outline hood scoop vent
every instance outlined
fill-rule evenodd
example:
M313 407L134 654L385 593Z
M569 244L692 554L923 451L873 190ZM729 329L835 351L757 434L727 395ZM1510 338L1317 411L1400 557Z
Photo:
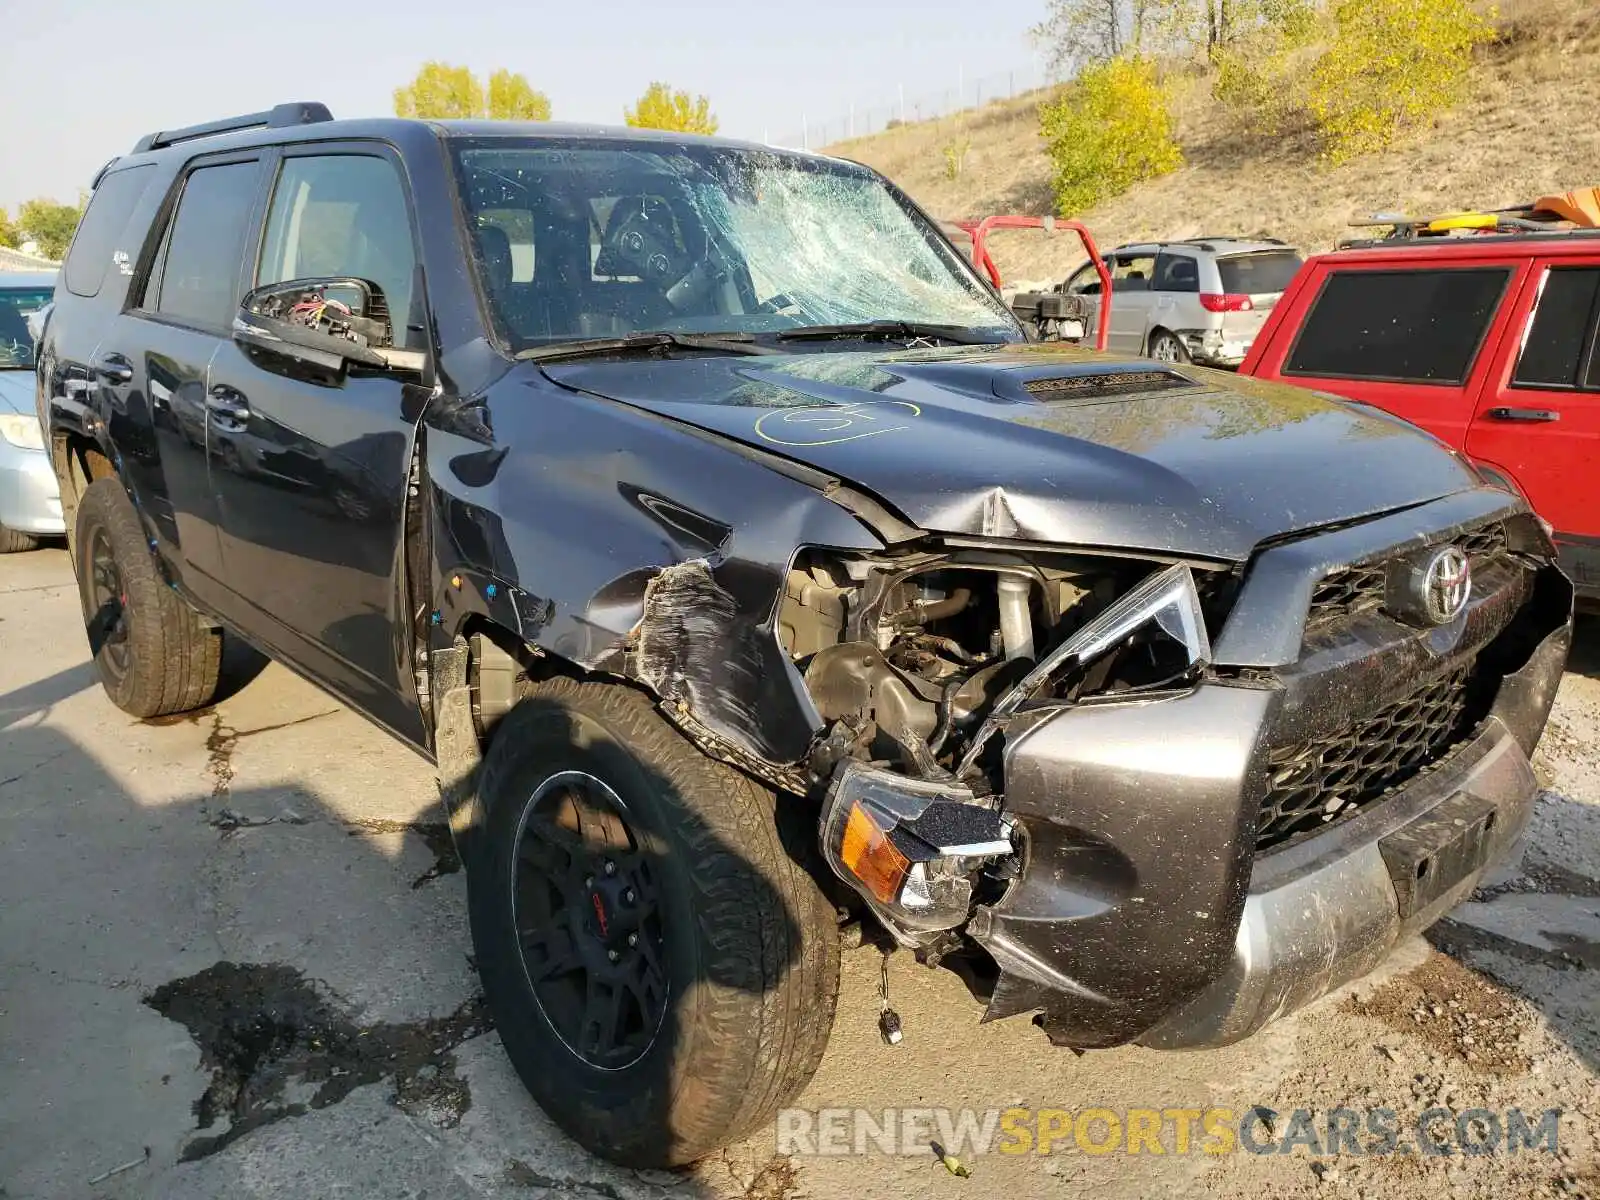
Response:
M1045 402L1074 402L1200 386L1196 381L1171 370L1157 367L1142 368L1089 372L1031 378L1021 382L1021 389L1035 400Z

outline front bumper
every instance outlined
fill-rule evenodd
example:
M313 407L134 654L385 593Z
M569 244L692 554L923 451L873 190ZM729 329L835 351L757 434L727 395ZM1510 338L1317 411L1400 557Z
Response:
M0 525L21 532L43 535L61 535L65 530L58 484L46 452L16 446L0 438Z
M1285 723L1339 702L1312 678L1274 686L1215 680L1182 695L1139 703L1082 704L1048 712L1007 744L1006 811L1028 835L1021 875L998 902L978 909L967 929L1001 969L985 1020L1042 1009L1041 1025L1056 1043L1093 1048L1137 1041L1155 1046L1195 1048L1228 1044L1376 966L1401 938L1436 921L1508 853L1526 823L1537 789L1528 759L1547 718L1571 640L1571 588L1548 567L1526 590L1508 590L1470 614L1459 645L1441 651L1436 669L1481 651L1507 659L1492 702L1472 737L1391 795L1320 832L1258 855L1252 847L1268 747ZM1486 854L1442 893L1404 916L1381 843L1427 831L1463 795L1476 798L1495 814ZM1412 659L1352 662L1353 677L1373 691L1397 684L1385 674L1424 669L1425 650L1411 646ZM1522 605L1510 626L1493 607ZM1481 622L1489 647L1472 643L1473 622Z
M1231 959L1220 976L1138 1039L1143 1044L1162 1049L1207 1048L1234 1043L1276 1019L1375 969L1402 938L1423 931L1465 898L1493 866L1506 858L1525 827L1538 789L1533 772L1519 744L1498 718L1492 718L1476 739L1439 770L1420 779L1399 797L1345 823L1329 834L1266 856L1255 863ZM1395 886L1381 849L1382 840L1403 830L1418 831L1449 817L1437 815L1447 801L1462 794L1491 804L1495 819L1484 866L1462 877L1431 903L1402 919Z

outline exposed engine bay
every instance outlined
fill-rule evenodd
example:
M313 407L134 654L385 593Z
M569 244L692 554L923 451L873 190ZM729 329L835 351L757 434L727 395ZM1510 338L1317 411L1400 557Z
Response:
M1019 831L1004 816L1004 733L1062 705L1131 698L1189 686L1211 657L1200 593L1192 567L1095 556L1027 557L975 551L963 554L913 553L887 559L803 554L791 571L777 622L780 642L801 672L825 731L810 765L818 777L832 780L822 818L822 842L830 863L904 944L924 946L965 921L976 897L1016 872Z

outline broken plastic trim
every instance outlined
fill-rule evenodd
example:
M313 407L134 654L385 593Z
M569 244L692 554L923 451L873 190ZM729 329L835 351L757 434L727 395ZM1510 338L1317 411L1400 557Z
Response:
M977 733L957 769L956 776L964 778L974 766L986 743L1024 703L1036 695L1069 662L1083 667L1119 645L1144 626L1152 623L1185 649L1187 669L1210 664L1211 648L1192 571L1180 563L1152 575L1044 657L1018 684L997 702Z
M997 811L978 803L970 790L956 783L920 780L848 759L839 766L823 808L819 830L824 853L836 874L853 887L899 940L913 946L926 939L923 935L957 927L968 918L974 892L969 876L987 861L1013 854L1011 827Z

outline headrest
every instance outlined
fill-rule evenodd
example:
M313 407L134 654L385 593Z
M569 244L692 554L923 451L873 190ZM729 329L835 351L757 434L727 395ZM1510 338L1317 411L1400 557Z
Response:
M484 263L486 283L491 292L498 294L508 290L513 280L513 262L509 238L505 231L497 226L480 224L475 231L478 249Z

